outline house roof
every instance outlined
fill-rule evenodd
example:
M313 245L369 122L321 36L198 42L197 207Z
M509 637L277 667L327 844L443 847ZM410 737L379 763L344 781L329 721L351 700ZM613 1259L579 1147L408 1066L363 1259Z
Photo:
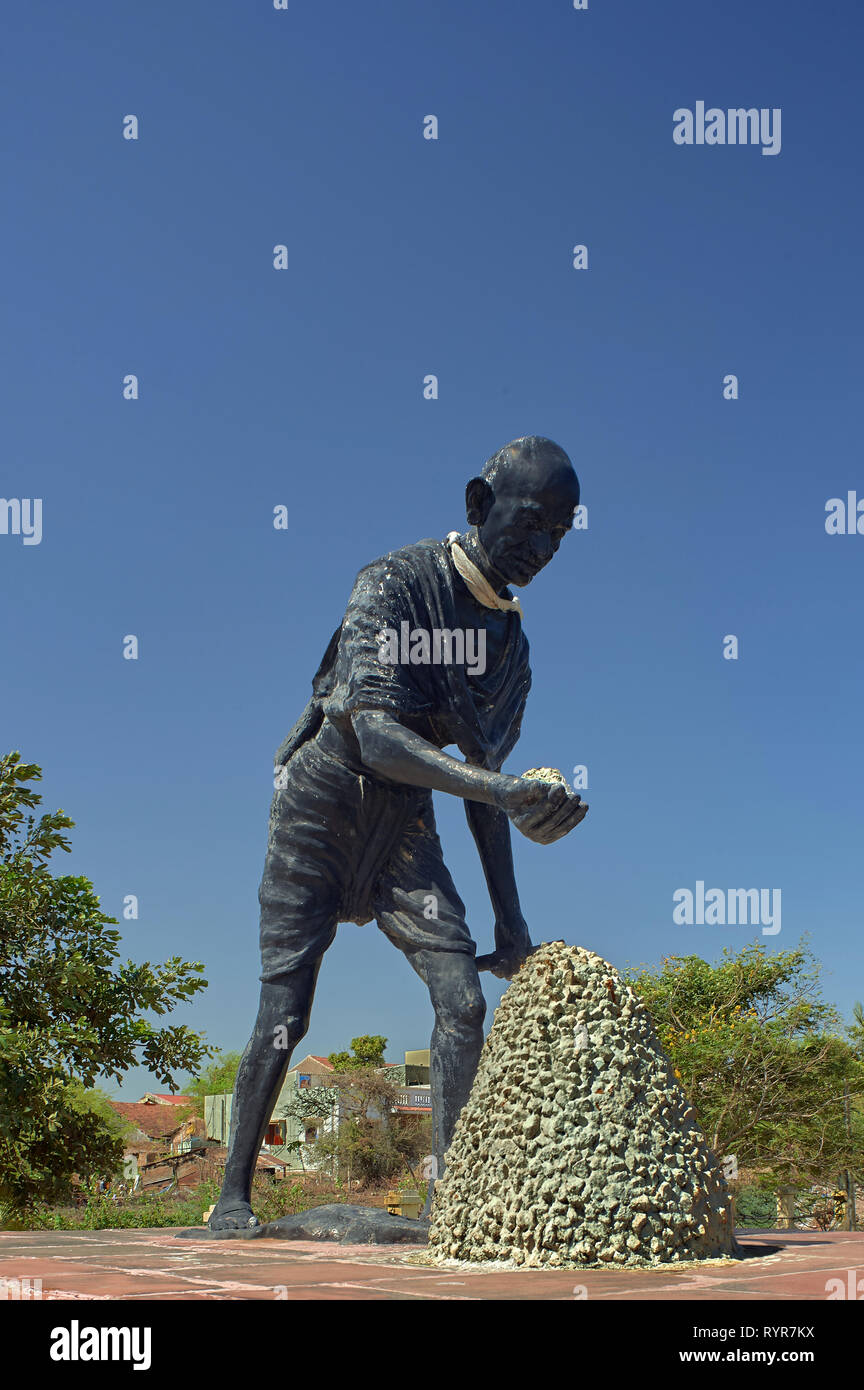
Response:
M164 1139L178 1127L176 1107L139 1102L127 1102L111 1100L110 1105L115 1112L150 1139Z
M192 1097L185 1095L161 1093L146 1093L138 1103L143 1104L170 1105L174 1106L181 1105L188 1105L192 1103Z
M329 1072L334 1070L333 1066L326 1057L310 1054L289 1068L290 1073L302 1071L308 1064L313 1062L318 1064Z

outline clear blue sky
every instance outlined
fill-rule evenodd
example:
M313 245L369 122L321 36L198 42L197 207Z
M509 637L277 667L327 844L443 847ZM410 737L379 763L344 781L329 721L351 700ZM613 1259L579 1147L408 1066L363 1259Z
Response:
M759 939L788 949L807 931L825 967L825 993L847 1013L864 992L862 976L862 536L826 536L825 501L864 486L861 458L861 8L790 0L707 4L593 0L585 13L557 3L301 4L277 13L270 0L47 4L8 9L2 59L7 206L2 233L6 296L0 495L44 499L42 544L0 534L3 743L43 766L45 806L62 807L78 822L66 868L92 877L106 910L120 917L124 894L140 896L140 920L122 924L131 957L203 959L210 988L181 1018L224 1048L243 1048L257 1004L257 890L265 847L273 752L305 703L311 678L361 565L392 548L463 525L463 484L510 437L535 432L557 439L575 460L590 521L522 597L535 677L522 739L508 769L588 764L590 815L571 837L546 848L514 835L518 881L535 940L562 939L596 949L619 966ZM325 960L306 1051L329 1052L363 1031L387 1034L389 1058L428 1044L432 1016L422 984L376 928L344 926ZM707 105L782 108L782 152L674 144L673 110ZM673 924L672 894L696 885L782 889L782 932ZM442 841L481 950L491 949L491 913L461 804L437 797ZM140 400L122 400L125 374L140 376ZM589 270L571 269L574 244L588 244ZM121 659L127 633L140 637L140 660ZM740 660L723 660L724 635L740 637ZM139 116L139 141L122 139L124 115ZM425 374L439 376L439 400L422 399ZM725 374L739 376L740 399L723 400ZM425 115L439 117L438 142L421 138ZM273 530L272 509L288 504L289 530ZM275 244L287 244L289 269L272 269ZM123 1094L148 1086L138 1071ZM502 986L484 976L491 1005Z

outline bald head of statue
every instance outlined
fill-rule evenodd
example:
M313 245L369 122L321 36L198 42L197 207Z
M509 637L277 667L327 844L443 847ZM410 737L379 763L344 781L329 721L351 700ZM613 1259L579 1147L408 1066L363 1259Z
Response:
M580 499L580 487L576 473L565 451L551 440L536 435L512 440L487 461L479 477L472 478L466 489L466 515L496 575L506 584L524 587L549 563L572 524Z

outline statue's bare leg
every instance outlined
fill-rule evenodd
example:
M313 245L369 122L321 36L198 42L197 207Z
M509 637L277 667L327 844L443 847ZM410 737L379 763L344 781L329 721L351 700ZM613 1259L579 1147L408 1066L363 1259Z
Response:
M259 1009L253 1032L238 1069L233 1098L229 1148L221 1195L208 1223L211 1230L240 1229L257 1224L251 1205L251 1190L256 1160L294 1048L307 1032L317 976L320 962L262 984Z
M486 1006L474 957L463 952L419 951L408 956L412 964L428 985L435 1016L435 1023L431 1039L430 1084L433 1128L433 1152L437 1160L438 1177L443 1175L445 1154L450 1145L457 1120L470 1094L484 1040L483 1026ZM431 1208L433 1186L430 1182L429 1193L422 1215L427 1217Z

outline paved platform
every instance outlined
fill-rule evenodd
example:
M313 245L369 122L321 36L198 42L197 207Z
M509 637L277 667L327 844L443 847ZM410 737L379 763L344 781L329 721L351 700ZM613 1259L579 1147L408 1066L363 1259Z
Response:
M712 1263L676 1270L528 1271L473 1268L443 1269L424 1265L422 1247L329 1245L317 1242L178 1240L172 1230L77 1232L0 1232L0 1280L41 1280L42 1300L200 1301L205 1300L360 1300L364 1301L423 1300L565 1300L694 1301L827 1300L829 1279L841 1279L848 1288L850 1270L864 1282L864 1233L738 1232L749 1257L741 1261Z

